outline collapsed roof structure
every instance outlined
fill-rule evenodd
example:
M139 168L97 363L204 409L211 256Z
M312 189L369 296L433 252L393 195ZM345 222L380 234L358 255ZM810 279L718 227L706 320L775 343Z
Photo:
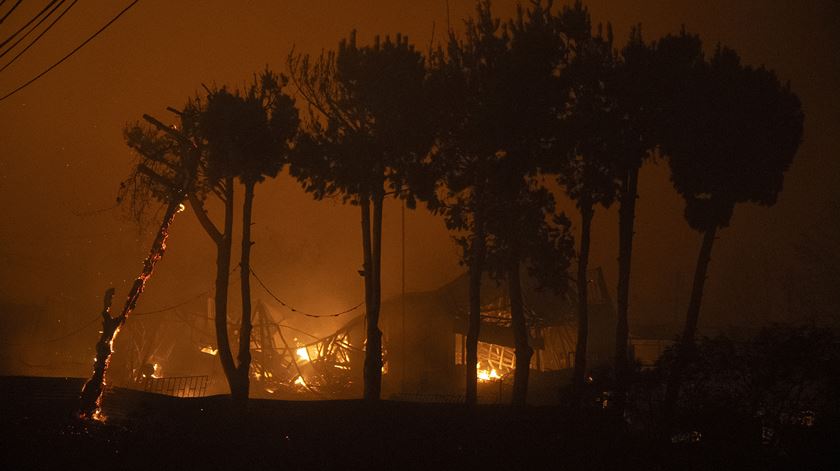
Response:
M425 400L456 399L463 394L464 380L465 337L467 325L468 278L464 275L435 290L412 293L384 300L381 310L380 328L383 332L383 396ZM332 331L323 336L307 332L302 316L279 310L261 301L256 304L251 348L253 360L251 374L253 395L263 397L324 399L357 397L361 394L365 341L363 309L347 313ZM159 376L210 376L208 392L222 392L224 383L215 353L211 302L206 313L186 314L181 310L163 324L134 328L139 338L130 338L131 347L124 358L123 376L147 386ZM560 294L540 289L535 280L523 276L522 281L531 345L535 349L531 370L546 373L558 372L573 367L576 341L576 296L569 292ZM479 342L479 382L501 386L513 379L514 346L506 284L486 278L482 285L482 321ZM613 356L615 319L614 310L601 270L590 271L589 284L590 317L588 363L593 366L609 362ZM136 319L138 324L152 319Z

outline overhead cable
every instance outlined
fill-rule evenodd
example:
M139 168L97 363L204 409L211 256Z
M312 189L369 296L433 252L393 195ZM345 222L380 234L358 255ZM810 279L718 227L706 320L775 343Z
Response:
M40 17L49 9L55 4L57 0L51 0L37 15L32 18L24 25L7 38L0 43L0 47L4 46L13 39L24 30L30 26L34 21ZM13 7L3 18L0 22L1 23L9 16L20 3L20 0Z
M311 314L296 308L283 301L272 292L251 268L251 273L263 289L276 301L289 310L303 315L309 317L316 318L337 317L354 311L364 305L364 301L363 301L348 309L332 314Z
M73 2L55 19L31 42L5 65L0 70L2 72L18 59L23 54L29 49L55 25L79 0L73 0ZM0 57L2 57L17 45L19 41L23 39L27 36L25 34L23 37L4 52L0 53ZM33 30L39 26L43 20L46 20L54 12L51 12L40 21ZM63 0L59 5L59 6L65 2Z
M65 61L81 49L100 34L137 3L140 0L135 0L131 3L107 23L89 37L82 43L55 63L36 76L0 98L0 102L12 96L18 92L24 89Z
M22 1L23 0L18 0L12 8L1 18L0 19L0 24L2 24L12 12L14 12L17 7L19 6Z

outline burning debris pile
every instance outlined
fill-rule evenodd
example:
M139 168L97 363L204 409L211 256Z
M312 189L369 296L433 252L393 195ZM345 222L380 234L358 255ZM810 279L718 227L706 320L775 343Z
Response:
M364 355L364 350L353 343L360 334L353 331L362 328L362 316L352 319L333 333L320 339L299 329L299 333L312 337L309 342L302 342L296 336L288 340L283 330L291 327L272 321L264 304L257 308L257 321L252 341L252 362L251 375L256 387L254 391L263 391L270 395L309 392L326 397L346 397L353 390L358 380L354 375L354 371L359 371L354 366L361 365Z

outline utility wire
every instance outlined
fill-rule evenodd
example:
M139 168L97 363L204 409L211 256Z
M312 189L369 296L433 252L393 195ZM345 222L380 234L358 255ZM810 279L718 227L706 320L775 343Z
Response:
M23 0L18 0L12 8L1 18L0 19L0 24L2 24L12 12L14 12L17 7L19 6L22 1Z
M158 309L154 310L146 311L133 312L130 316L138 316L161 313L173 310L183 306L210 293L209 289L179 303Z
M36 344L42 344L56 342L80 333L89 326L102 319L101 313L85 324L59 337L25 344L18 344L4 343L5 345L16 346L20 346ZM132 312L131 316L155 314L170 311L187 304L202 296L207 295L211 290L205 290L205 291L179 303L155 310L149 311ZM229 274L233 274L240 267L236 266Z
M10 346L20 346L37 345L56 342L68 338L77 334L83 331L90 326L98 321L102 319L101 315L97 315L96 317L92 319L88 322L81 326L61 336L54 338L35 342L19 343L4 343L5 345Z
M73 0L73 2L54 20L30 43L4 66L0 70L2 72L18 59L23 54L30 48L56 24L79 0ZM26 37L26 35L8 49L2 53L0 53L0 58L16 46L18 42ZM51 12L43 18L33 30L37 28L43 20L46 20L54 12ZM62 5L64 2L63 0L56 8Z
M332 314L322 315L311 314L296 308L288 304L276 296L263 282L254 271L251 267L251 273L265 291L276 301L289 310L303 315L309 317L315 318L338 317L356 310L364 304L364 301L346 310Z
M60 0L46 15L42 16L40 20L31 28L29 29L12 44L5 49L4 51L0 52L0 57L3 57L9 53L19 44L23 41L31 34L45 21L50 17L64 4L66 0ZM36 16L33 20L38 18Z
M5 46L8 42L12 40L19 34L24 30L30 26L34 21L40 17L49 9L55 4L57 0L51 0L37 15L32 18L24 25L16 31L10 36L6 39L0 43L0 47ZM0 23L8 17L11 12L16 8L20 1L18 1L16 5L4 16Z
M111 206L86 211L82 211L70 210L71 214L78 217L85 217L95 215L106 212L110 211L119 207L119 202Z
M69 53L63 57L58 61L36 76L7 94L0 98L0 102L10 97L28 86L46 74L69 58L100 34L137 3L140 0L135 0L125 8L102 27Z
M208 289L194 296L176 304L154 310L148 311L144 311L132 312L131 316L145 315L154 314L165 312L173 310L185 305L201 297L208 295L213 289ZM229 276L236 272L239 268L238 264L237 266L230 271L228 275Z

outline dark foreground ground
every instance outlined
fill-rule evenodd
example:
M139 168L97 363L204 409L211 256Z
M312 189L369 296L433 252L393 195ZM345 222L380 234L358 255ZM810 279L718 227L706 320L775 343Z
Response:
M0 377L0 470L45 469L92 470L96 469L191 470L235 469L240 470L401 469L588 469L645 470L668 469L840 469L840 439L828 430L816 428L803 436L795 449L782 450L761 445L759 441L707 436L695 443L667 444L595 410L583 412L554 407L536 407L516 412L505 406L482 406L470 411L461 405L390 402L370 405L361 401L296 402L253 399L244 412L233 409L227 397L181 399L121 389L112 390L103 405L108 421L79 421L72 416L83 380L74 378Z

